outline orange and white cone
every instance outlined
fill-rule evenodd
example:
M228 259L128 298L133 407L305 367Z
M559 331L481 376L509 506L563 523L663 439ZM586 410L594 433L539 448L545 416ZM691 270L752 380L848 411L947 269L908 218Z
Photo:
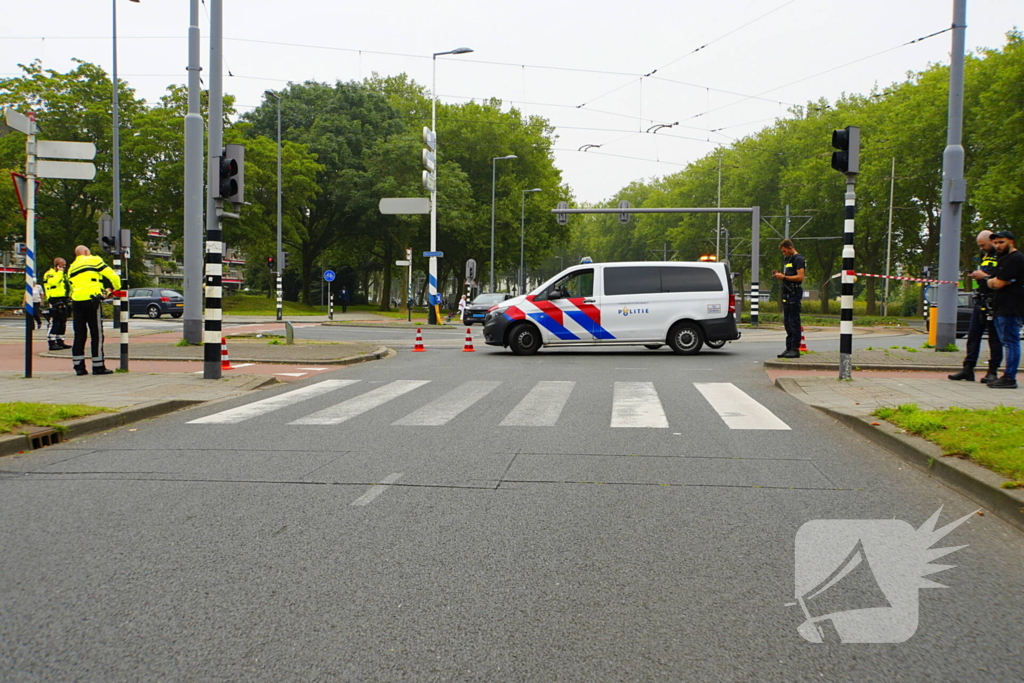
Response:
M423 344L421 332L421 328L417 328L415 345L412 351L415 352L425 352L426 350Z
M473 346L471 328L467 326L466 331L466 337L463 352L474 352L475 350Z
M236 369L231 366L229 356L226 338L221 337L221 370L231 370Z
M805 338L803 333L805 328L801 325L801 331L800 344L798 350L800 352L808 352L809 350L805 342Z

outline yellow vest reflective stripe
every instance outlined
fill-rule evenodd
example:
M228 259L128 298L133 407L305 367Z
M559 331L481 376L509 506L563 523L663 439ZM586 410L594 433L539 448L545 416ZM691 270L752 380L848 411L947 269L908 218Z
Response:
M113 289L119 289L121 285L120 277L99 256L89 255L83 255L77 257L68 269L68 277L71 287L71 297L73 301L85 301L101 295L106 287L105 284Z
M65 272L52 268L43 275L43 284L46 295L48 299L55 298L64 298L68 296L69 292L68 280Z

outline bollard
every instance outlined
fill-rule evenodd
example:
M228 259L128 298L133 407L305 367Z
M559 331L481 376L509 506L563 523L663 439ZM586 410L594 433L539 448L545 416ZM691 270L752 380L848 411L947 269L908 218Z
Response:
M929 307L928 326L928 341L930 346L934 347L937 345L938 323L938 307L934 305Z
M291 322L285 321L285 343L289 345L294 344L294 327Z

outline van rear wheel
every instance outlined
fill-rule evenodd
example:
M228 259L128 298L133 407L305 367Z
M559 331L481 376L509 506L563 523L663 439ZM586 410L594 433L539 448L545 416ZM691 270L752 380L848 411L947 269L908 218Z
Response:
M670 331L668 339L669 344L675 353L685 355L692 355L699 352L703 344L703 337L700 329L695 323L689 322L681 322L674 326Z
M523 356L535 354L542 344L538 330L532 325L528 323L521 323L511 330L509 338L509 347L514 354Z

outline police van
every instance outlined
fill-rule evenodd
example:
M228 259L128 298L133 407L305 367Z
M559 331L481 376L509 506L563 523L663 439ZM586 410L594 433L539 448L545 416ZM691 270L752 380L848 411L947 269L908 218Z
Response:
M678 354L697 354L705 344L717 348L740 337L735 318L735 299L727 264L715 262L610 262L606 263L583 263L566 269L530 293L501 302L489 310L484 322L484 339L488 345L508 347L517 355L532 355L542 346L593 344L642 345L655 350L667 344Z

